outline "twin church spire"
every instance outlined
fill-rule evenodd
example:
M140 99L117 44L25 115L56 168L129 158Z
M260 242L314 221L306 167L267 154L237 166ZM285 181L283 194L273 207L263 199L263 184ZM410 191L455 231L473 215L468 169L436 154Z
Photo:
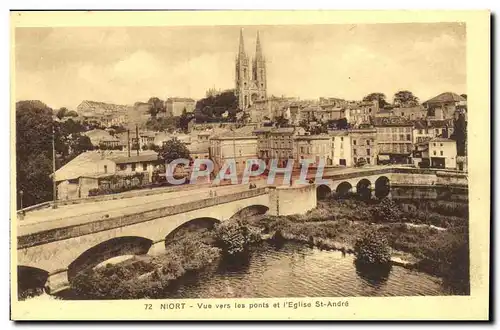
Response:
M267 84L266 71L266 63L263 55L259 32L257 32L256 47L255 55L250 68L250 62L245 50L243 31L243 29L240 30L239 48L236 60L236 88L235 88L239 103L239 107L243 110L251 107L256 101L266 99Z

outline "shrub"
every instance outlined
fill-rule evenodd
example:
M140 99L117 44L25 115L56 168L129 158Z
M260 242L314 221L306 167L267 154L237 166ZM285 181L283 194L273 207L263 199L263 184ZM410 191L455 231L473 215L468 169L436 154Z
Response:
M260 240L260 236L257 231L257 230L251 227L246 222L239 220L234 221L229 221L218 224L216 226L214 235L218 246L222 249L224 253L232 255L247 252L250 245Z
M373 217L376 222L397 222L401 221L402 212L401 211L396 203L390 199L385 198L380 201L380 203L373 208L372 213Z
M361 238L357 239L354 248L355 253L356 257L356 261L367 264L386 264L390 262L391 256L391 251L389 243L386 237L382 234L378 232L372 231L374 232L366 232Z

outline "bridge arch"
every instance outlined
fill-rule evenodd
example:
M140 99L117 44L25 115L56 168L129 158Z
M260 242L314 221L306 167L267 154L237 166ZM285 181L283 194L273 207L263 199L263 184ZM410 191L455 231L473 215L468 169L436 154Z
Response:
M344 197L346 197L352 188L352 186L350 182L344 181L339 184L336 189L336 195L341 198Z
M321 184L316 187L316 192L318 201L319 200L324 200L331 196L332 192L331 188L327 185Z
M359 196L363 199L365 200L370 199L371 195L371 183L368 179L364 178L359 181L356 186L356 191Z
M141 237L133 236L124 236L110 239L94 246L88 249L75 259L68 267L67 273L69 282L78 274L83 271L89 270L105 261L115 257L127 255L139 255L146 254L150 248L153 242L152 240Z
M251 217L253 216L266 214L269 210L269 207L264 205L250 205L239 210L233 215L229 218L231 219L238 218Z
M390 180L385 176L380 176L375 182L375 196L380 199L381 199L389 195L390 189Z
M167 235L165 238L165 247L173 243L183 236L187 233L196 230L212 230L217 223L220 223L220 220L210 217L199 217L201 218L196 218L188 221L179 226L169 233Z

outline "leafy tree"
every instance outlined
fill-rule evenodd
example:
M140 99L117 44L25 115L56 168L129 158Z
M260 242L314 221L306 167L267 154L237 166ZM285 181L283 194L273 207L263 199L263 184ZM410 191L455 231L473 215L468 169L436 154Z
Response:
M276 125L276 126L281 127L288 127L289 123L289 120L287 119L282 115L277 117L276 117L274 121Z
M20 101L16 103L16 185L17 191L23 190L23 207L24 207L53 199L52 182L50 175L52 172L52 132L54 127L52 119L52 109L40 101ZM17 202L17 207L20 208L20 200L18 197Z
M401 216L402 214L398 206L395 202L388 198L383 198L380 202L373 210L373 217L376 222L397 222L401 220Z
M388 102L386 102L386 98L385 94L378 92L374 92L376 93L371 93L364 97L363 100L363 101L367 102L371 102L375 100L377 100L380 108L384 108L387 104L388 106Z
M366 231L362 237L357 239L354 248L355 253L356 257L356 261L361 263L368 264L388 264L391 259L391 249L388 241L386 237L382 234L378 232L374 231Z
M454 129L453 133L450 138L456 141L457 145L457 155L460 156L465 156L466 152L467 134L467 123L465 120L465 115L463 114L459 114L457 119L454 120Z
M170 163L174 160L183 158L188 159L190 158L190 154L188 149L185 144L178 140L179 139L174 138L164 143L162 147L158 151L158 157L166 163Z
M414 96L412 92L405 90L401 91L398 91L394 96L394 103L403 106L407 106L409 107L418 105L418 97Z
M89 137L84 135L78 135L73 138L72 148L72 153L75 154L75 157L80 154L86 151L92 150L93 146Z
M157 97L152 97L148 100L147 104L148 102L151 106L149 112L152 118L153 117L154 118L160 112L165 112L165 103Z
M72 110L70 112L69 110L66 114L67 117L78 117L78 113L76 111Z
M56 116L60 119L61 119L66 116L67 116L68 110L67 108L63 107L61 108L57 111Z
M467 94L460 94L460 96L464 98L466 101L467 99Z
M182 114L179 119L178 125L177 127L181 129L183 132L187 132L188 130L188 125L190 121L194 118L192 114L188 113L187 113L186 109L184 109Z

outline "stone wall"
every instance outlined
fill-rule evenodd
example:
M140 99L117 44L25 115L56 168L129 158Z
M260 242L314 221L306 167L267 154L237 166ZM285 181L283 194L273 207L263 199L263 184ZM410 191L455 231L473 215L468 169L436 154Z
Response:
M269 214L284 216L282 215L303 214L317 206L316 185L310 184L312 185L306 185L295 187L280 187L269 189L269 195L270 205Z

